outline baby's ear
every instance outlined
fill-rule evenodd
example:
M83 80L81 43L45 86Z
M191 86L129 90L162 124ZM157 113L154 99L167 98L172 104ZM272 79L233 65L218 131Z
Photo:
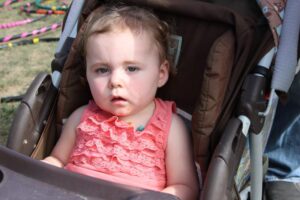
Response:
M162 87L167 81L169 77L169 63L166 59L160 66L159 79L158 83L158 87Z

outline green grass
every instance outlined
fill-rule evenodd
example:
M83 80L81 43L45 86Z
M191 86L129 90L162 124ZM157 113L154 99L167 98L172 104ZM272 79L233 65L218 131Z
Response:
M20 103L2 103L4 104L0 104L0 122L1 126L0 133L0 144L4 145L5 143L6 145L8 131L13 118L12 117L14 113L15 110L19 104Z
M51 66L51 61L52 61L57 43L56 42L48 43L41 43L43 42L37 44L20 46L4 49L0 49L0 97L15 96L24 94L35 76L40 72L50 72ZM63 15L50 15L42 20L22 26L6 29L0 29L0 38L9 35L19 34L23 32L30 32L63 20ZM19 103L0 103L0 144L5 144L6 142L13 115ZM33 14L29 15L22 13L17 9L1 8L0 13L0 24L21 20L28 18L35 18L41 15ZM59 37L61 29L46 34L40 37ZM27 0L16 4L13 4L12 7L18 6L32 1ZM4 44L1 42L0 46Z

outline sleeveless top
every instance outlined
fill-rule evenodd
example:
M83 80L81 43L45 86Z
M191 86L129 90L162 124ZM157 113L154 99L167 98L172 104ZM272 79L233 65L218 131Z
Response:
M123 121L119 120L117 116L113 116L99 108L94 101L90 101L84 111L79 124L76 130L76 141L65 169L102 179L119 183L160 191L166 187L166 178L165 155L166 146L172 118L172 113L176 110L174 102L155 99L155 109L153 114L146 126L143 130L134 130L133 126Z

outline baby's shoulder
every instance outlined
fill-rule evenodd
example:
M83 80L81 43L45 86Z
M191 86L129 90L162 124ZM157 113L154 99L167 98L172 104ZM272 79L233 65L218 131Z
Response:
M81 116L88 106L89 105L84 105L79 107L75 110L73 110L75 111L71 114L76 116L78 115Z
M172 132L179 133L177 132L181 133L184 132L184 135L187 131L187 129L185 124L182 118L176 113L172 113L171 127L170 131Z
M87 105L82 105L84 106L81 106L74 110L70 116L69 115L68 121L71 121L76 123L76 124L80 122L81 119L83 114L87 107Z

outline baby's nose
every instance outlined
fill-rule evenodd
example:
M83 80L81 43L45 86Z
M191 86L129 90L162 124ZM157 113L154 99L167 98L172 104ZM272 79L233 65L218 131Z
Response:
M123 83L124 76L122 72L118 70L114 70L116 71L112 71L110 80L110 84L112 88L121 87L122 87Z

